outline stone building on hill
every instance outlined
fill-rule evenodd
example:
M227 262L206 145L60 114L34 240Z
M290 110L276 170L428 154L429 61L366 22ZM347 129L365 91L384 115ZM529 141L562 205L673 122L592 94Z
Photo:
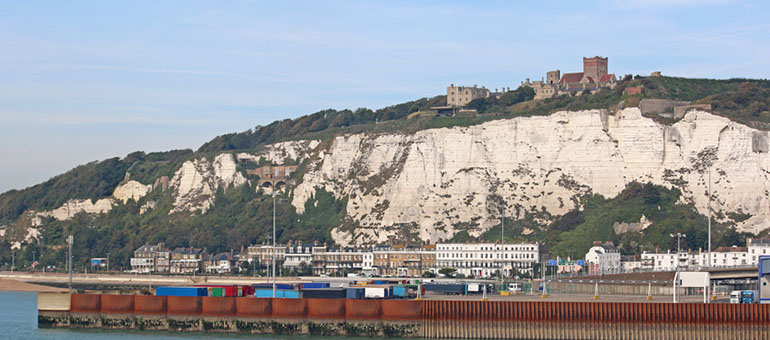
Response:
M608 58L597 57L583 58L583 72L565 73L562 75L560 70L549 71L544 79L532 82L527 78L520 86L528 86L533 88L535 92L535 99L542 99L557 95L574 93L579 94L586 90L593 92L602 88L613 88L617 83L615 75L608 72Z

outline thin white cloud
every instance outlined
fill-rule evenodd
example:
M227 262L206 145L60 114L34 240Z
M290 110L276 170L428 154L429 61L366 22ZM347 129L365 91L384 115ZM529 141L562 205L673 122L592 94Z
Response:
M652 10L678 8L682 8L702 6L706 6L721 5L738 2L740 0L641 0L610 0L608 3L610 8L616 10Z

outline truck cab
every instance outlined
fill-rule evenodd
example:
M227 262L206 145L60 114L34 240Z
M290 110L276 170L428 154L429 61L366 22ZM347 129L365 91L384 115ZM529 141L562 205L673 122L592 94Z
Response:
M748 304L754 303L754 300L756 295L754 291L748 290L742 292L741 297L741 303Z
M735 290L730 293L730 303L733 304L740 304L742 300L742 292L737 290Z

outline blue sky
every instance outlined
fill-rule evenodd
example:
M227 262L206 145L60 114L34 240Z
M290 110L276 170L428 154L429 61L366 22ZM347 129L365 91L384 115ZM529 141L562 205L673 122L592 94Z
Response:
M214 136L330 108L379 107L443 93L449 83L492 87L516 87L525 78L540 79L547 70L581 71L581 56L608 56L610 72L644 74L658 70L668 75L717 78L743 77L767 78L770 73L770 6L767 2L674 0L618 1L464 1L145 1L7 1L0 4L0 192L31 186L86 162L124 155L136 150L153 151L197 147Z

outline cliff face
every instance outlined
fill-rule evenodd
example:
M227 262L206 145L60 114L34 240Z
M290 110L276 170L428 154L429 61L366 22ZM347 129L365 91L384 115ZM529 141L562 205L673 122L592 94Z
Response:
M648 182L681 189L685 202L693 202L700 213L707 213L708 164L711 164L712 208L718 221L735 221L738 229L755 232L768 227L769 180L768 134L705 112L692 111L673 126L662 125L642 116L637 108L629 108L610 116L599 111L560 112L547 116L494 121L475 126L425 130L412 135L354 135L337 137L330 149L315 159L294 193L293 205L301 212L305 202L317 188L322 188L340 197L348 196L348 216L361 227L335 229L332 235L339 244L353 244L386 241L391 235L414 236L433 242L451 237L463 229L475 237L497 223L504 204L507 217L524 218L528 213L546 212L552 215L561 215L576 207L577 197L590 192L610 197L617 195L631 181ZM535 219L543 226L549 221Z
M701 214L707 214L709 165L711 177L713 215L718 221L735 223L739 230L757 232L770 227L770 168L768 134L705 112L691 111L673 126L662 125L642 116L637 108L629 108L612 115L599 111L559 112L552 115L499 120L473 126L424 130L413 134L348 135L336 137L330 145L308 140L272 144L255 153L222 153L210 159L200 158L187 161L176 171L163 195L170 195L172 206L162 214L203 214L213 205L216 192L249 183L238 167L238 162L250 163L297 164L307 160L302 178L297 178L291 202L299 214L317 190L324 189L339 199L347 198L347 223L332 230L333 240L343 245L383 242L392 237L418 239L433 242L449 239L462 230L475 237L497 224L503 209L508 218L527 219L543 228L556 217L576 208L580 196L591 192L613 198L632 181L647 182L681 189L683 203L692 203ZM71 200L61 207L48 211L27 211L15 224L0 227L0 235L16 243L38 237L37 228L44 227L45 219L67 220L79 213L96 215L107 213L115 206L135 199L141 206L141 213L156 209L156 201L144 197L161 186L128 181L116 188L112 197L95 200ZM640 220L638 225L617 224L620 230L643 229L647 225Z

